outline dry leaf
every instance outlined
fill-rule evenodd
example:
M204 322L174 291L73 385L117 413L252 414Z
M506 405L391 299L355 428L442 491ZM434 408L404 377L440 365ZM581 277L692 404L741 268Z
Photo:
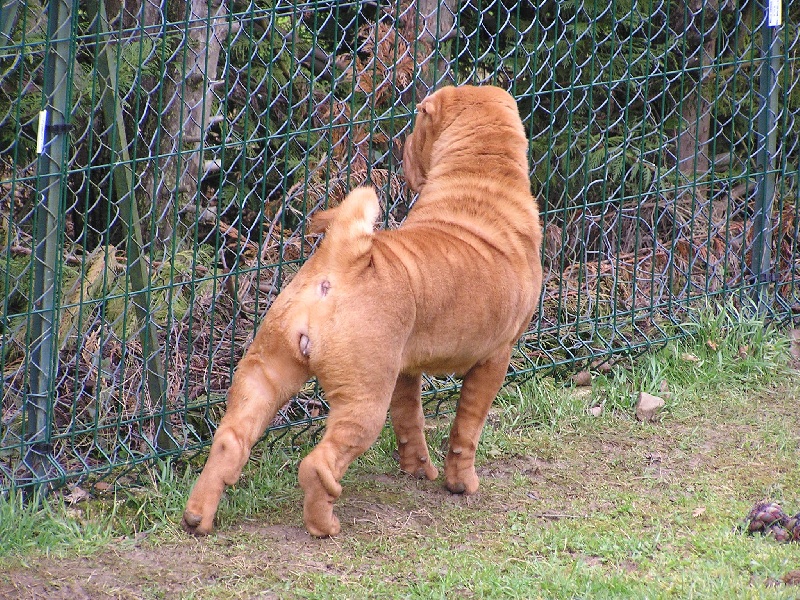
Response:
M77 486L71 486L69 489L69 493L64 495L64 499L67 504L72 505L88 500L91 496L89 492Z
M702 506L697 506L692 512L692 517L697 518L703 515L706 511L706 507Z
M606 374L611 372L615 363L615 361L604 359L596 359L591 363L590 368L593 370Z
M800 570L793 570L787 572L782 578L783 583L786 585L800 585Z
M680 359L687 362L700 363L701 359L695 355L691 353L688 352L684 352L680 354Z

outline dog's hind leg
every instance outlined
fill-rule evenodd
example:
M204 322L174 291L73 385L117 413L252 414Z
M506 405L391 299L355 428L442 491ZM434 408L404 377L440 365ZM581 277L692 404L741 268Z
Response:
M472 367L464 377L455 418L451 429L449 441L449 451L445 459L445 484L448 490L454 493L472 494L478 490L479 482L474 465L476 448L490 407L504 381L510 360L510 346L498 351L488 359Z
M391 395L391 384L381 391L381 384L370 385L360 382L356 390L349 386L341 386L328 396L330 407L323 439L302 461L299 468L299 482L304 491L304 521L308 532L315 537L325 537L339 534L341 524L333 512L333 504L343 491L339 482L351 463L373 444L385 423Z
M235 484L250 455L251 448L264 432L280 407L295 393L309 377L307 366L282 347L262 348L274 340L270 339L257 350L256 345L259 340L258 335L252 348L238 365L228 396L226 412L215 434L207 462L190 495L182 520L182 527L191 534L207 535L213 528L214 517L225 486Z
M424 433L424 416L421 401L421 375L409 375L401 374L398 378L390 405L390 414L398 446L401 470L419 478L425 477L430 480L437 479L438 471L431 462L429 453Z

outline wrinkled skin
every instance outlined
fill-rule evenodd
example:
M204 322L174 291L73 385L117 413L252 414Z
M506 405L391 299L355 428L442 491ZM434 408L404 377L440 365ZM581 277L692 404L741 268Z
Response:
M183 517L183 528L194 534L210 533L223 489L236 482L251 450L277 412L312 375L318 377L330 406L324 437L300 464L299 480L305 494L304 517L308 532L315 536L331 536L341 531L332 506L341 493L340 480L350 463L375 441L389 413L397 441L402 471L433 480L439 476L427 450L420 393L422 373L463 375L463 384L444 466L444 485L453 493L474 494L479 485L474 463L477 444L491 403L505 378L513 345L526 329L538 305L542 276L540 253L542 237L536 203L530 192L527 155L528 145L514 99L499 87L446 87L420 102L414 131L405 141L403 167L408 185L420 195L404 224L396 230L373 231L380 212L374 190L356 188L339 207L318 214L312 226L327 233L319 248L276 299L237 370L228 394L227 411L214 437L209 458L190 495Z

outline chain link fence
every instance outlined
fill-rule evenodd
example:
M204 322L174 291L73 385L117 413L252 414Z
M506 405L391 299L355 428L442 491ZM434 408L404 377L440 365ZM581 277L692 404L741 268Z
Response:
M337 203L352 186L370 182L380 190L388 228L400 224L413 201L402 176L400 157L416 103L432 89L450 83L489 83L508 88L517 99L530 140L531 185L540 200L545 231L545 288L540 312L513 358L510 378L541 370L564 371L635 355L679 335L690 308L711 298L753 305L771 318L796 321L800 314L800 152L799 5L721 0L546 0L540 3L497 0L370 2L256 0L104 0L93 2L0 0L0 287L3 291L0 330L0 491L65 482L206 446L218 421L232 372L271 301L311 252L316 240L305 236L306 217L315 209ZM324 423L325 399L312 382L279 414L269 435L294 441L316 432ZM429 411L443 410L459 381L443 378L425 381Z

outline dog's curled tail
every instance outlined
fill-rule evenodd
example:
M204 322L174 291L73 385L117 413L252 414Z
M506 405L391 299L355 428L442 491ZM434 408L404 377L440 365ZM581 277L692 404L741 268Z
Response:
M327 247L329 251L340 260L352 262L371 253L375 224L380 214L380 207L376 191L371 187L358 187L351 191L345 199L336 207L316 213L312 218L309 227L311 233L325 233L325 240L322 247Z

